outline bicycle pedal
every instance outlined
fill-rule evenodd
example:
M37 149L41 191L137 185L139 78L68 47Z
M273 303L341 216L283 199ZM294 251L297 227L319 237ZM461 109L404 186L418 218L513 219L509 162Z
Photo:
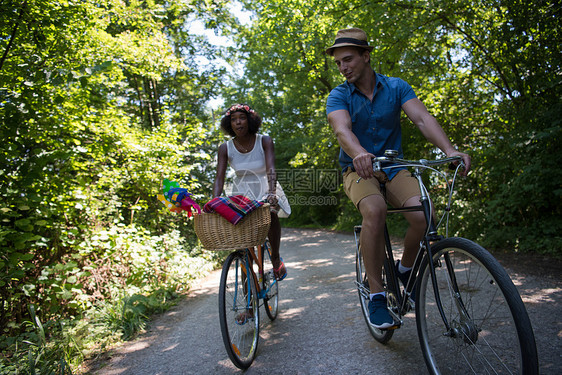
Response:
M402 326L399 323L395 324L395 325L385 329L380 329L383 331L387 331L399 329Z

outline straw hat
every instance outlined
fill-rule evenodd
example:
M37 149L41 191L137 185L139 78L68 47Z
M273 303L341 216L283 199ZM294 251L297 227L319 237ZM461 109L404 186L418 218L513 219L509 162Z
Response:
M334 44L325 51L328 55L332 56L335 48L352 46L362 48L368 50L370 53L374 47L368 45L366 33L362 30L357 28L351 28L349 29L343 29L338 31L335 38Z

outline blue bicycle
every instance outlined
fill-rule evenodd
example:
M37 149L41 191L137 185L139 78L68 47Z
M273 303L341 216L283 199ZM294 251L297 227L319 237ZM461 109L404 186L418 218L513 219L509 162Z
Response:
M264 245L237 250L229 254L223 264L219 292L219 311L221 331L225 346L230 359L239 369L247 369L252 363L256 354L259 339L260 317L259 311L261 306L264 306L267 315L272 322L278 316L278 282L274 276L269 242L266 238Z

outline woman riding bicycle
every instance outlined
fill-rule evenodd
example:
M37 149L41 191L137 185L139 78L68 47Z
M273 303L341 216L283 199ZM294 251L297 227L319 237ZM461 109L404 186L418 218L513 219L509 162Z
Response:
M226 112L221 121L221 129L233 138L219 146L216 178L214 183L213 196L217 197L222 194L225 180L227 163L234 169L235 175L231 195L244 195L252 199L259 200L265 199L272 205L271 218L271 224L268 235L271 246L271 258L276 279L283 280L287 274L286 268L279 254L281 231L279 217L288 217L291 212L289 203L281 187L276 178L274 144L272 138L258 133L262 123L261 118L257 112L249 106L244 104L234 104Z

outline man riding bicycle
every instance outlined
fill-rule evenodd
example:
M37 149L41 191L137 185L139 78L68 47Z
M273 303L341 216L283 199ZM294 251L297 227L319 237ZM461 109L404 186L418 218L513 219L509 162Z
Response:
M463 175L467 174L470 168L470 156L456 150L439 124L417 97L410 85L401 79L376 73L370 66L370 53L374 47L368 45L366 32L358 28L338 30L334 44L325 51L332 57L346 81L331 91L327 100L326 110L328 118L340 146L339 161L343 172L345 192L362 214L361 246L370 289L370 322L378 329L389 329L395 324L386 307L386 299L381 280L384 255L384 225L386 218L387 204L380 190L380 183L385 182L387 202L395 207L418 206L420 199L418 183L405 168L394 168L387 174L383 172L374 173L371 159L376 156L383 156L386 149L398 150L398 157L403 157L400 120L401 109L419 129L427 140L444 152L448 157L461 156L465 165ZM396 265L401 282L406 285L426 224L422 211L403 213L409 224L405 239L403 257ZM412 292L411 299L416 300Z

